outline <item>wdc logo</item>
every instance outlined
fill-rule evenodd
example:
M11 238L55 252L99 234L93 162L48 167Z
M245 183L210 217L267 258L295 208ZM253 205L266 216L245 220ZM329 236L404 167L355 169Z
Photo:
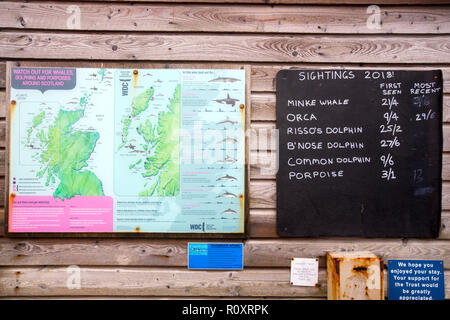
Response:
M201 224L190 224L190 229L193 230L203 231L204 233L205 229L205 224L204 222Z

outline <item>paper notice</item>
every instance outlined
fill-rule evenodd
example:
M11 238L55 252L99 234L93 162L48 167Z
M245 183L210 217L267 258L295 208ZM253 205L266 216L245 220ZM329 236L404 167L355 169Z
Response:
M314 258L291 258L291 284L295 286L316 286L318 283L318 259Z

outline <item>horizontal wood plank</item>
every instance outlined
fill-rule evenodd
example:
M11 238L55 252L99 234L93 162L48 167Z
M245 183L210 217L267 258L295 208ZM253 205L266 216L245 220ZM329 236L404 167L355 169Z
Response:
M322 267L319 271L319 284L315 287L294 286L290 285L290 272L289 268L279 269L246 269L242 271L190 271L179 268L143 268L85 267L80 268L80 285L78 289L71 289L68 285L72 270L65 267L13 267L11 268L0 268L0 296L55 296L60 295L83 296L108 295L114 296L123 295L148 296L204 296L227 297L277 297L281 296L300 297L326 297L327 287L326 271ZM445 298L450 298L450 271L446 270L444 275L445 279ZM387 274L384 272L383 287L385 295L387 297Z
M279 238L276 229L276 209L250 209L249 238ZM443 211L441 214L441 224L440 233L438 239L450 239L450 211Z
M190 61L198 60L209 61L272 62L371 63L448 63L450 59L450 48L448 36L304 36L244 35L163 35L141 34L70 33L16 32L3 32L0 41L0 51L3 58L64 59L117 60L141 60Z
M321 296L326 295L326 276L323 269L321 272L320 287L294 287L290 285L289 280L290 275L288 269L276 269L233 271L189 271L183 268L131 268L83 267L80 271L81 278L80 289L68 289L67 284L68 275L66 267L48 267L40 268L21 267L17 268L0 268L0 296L29 295L38 296L71 295L75 296L86 295L107 295L182 296Z
M39 265L120 266L187 266L187 243L192 240L144 239L99 239L15 238L0 238L0 266L12 266L16 265L31 266ZM450 268L450 247L447 240L387 239L331 238L309 238L285 239L251 239L244 242L244 267L289 267L291 257L311 257L318 258L321 266L326 267L326 251L371 251L379 256L384 260L391 259L411 258L427 260L440 259L444 260L445 268ZM216 242L219 240L210 240Z
M449 7L399 7L383 6L380 16L381 23L378 28L366 25L369 15L366 6L351 7L333 6L265 6L243 5L238 6L222 5L194 5L128 4L115 4L77 3L75 8L73 3L26 3L5 1L0 3L0 20L4 28L62 30L105 31L201 32L241 32L264 33L322 33L361 34L380 33L437 34L450 32ZM80 18L79 22L73 18L77 13Z
M56 296L46 296L44 297L40 296L39 300L107 300L217 300L219 297L195 296L134 296L130 295L124 296L105 296L101 295L91 296L69 296L60 295ZM326 297L274 297L278 300L326 300ZM0 297L0 300L35 300L37 297L29 296L10 296ZM241 301L250 300L266 300L268 297L226 297L227 300Z
M197 3L216 3L239 4L243 4L247 3L252 4L281 4L285 5L306 4L322 5L337 4L341 5L346 4L360 4L358 5L366 4L370 5L374 2L370 0L187 0L136 0L133 2L159 2L163 3L168 2L178 2L194 4ZM410 5L423 5L425 0L396 0L395 3L403 5L409 4ZM435 4L447 4L447 0L427 0L426 4L430 5ZM391 0L379 0L375 3L390 5L393 1ZM105 0L79 0L79 2L102 2ZM129 0L110 0L108 1L117 3L124 2L129 2ZM64 1L73 1L71 0L61 0ZM29 0L33 2L37 0Z

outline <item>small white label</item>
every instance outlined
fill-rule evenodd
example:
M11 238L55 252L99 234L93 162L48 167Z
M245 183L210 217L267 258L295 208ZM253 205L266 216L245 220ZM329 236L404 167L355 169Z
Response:
M312 258L291 258L291 285L298 286L316 286L318 283L318 259Z

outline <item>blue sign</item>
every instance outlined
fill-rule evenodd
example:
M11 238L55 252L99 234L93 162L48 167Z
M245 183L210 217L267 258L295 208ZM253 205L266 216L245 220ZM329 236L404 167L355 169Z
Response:
M442 260L388 260L388 268L389 300L445 300L444 270Z
M243 270L243 243L188 243L188 269L201 269L238 270Z

